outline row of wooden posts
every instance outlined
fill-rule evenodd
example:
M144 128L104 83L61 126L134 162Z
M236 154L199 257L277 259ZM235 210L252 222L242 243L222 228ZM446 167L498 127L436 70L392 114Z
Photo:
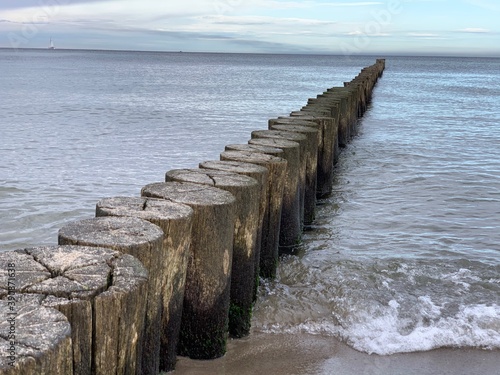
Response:
M239 338L248 335L259 278L275 278L279 254L291 252L300 243L303 227L313 223L317 198L328 196L332 191L333 169L339 151L355 133L357 120L366 110L374 87L385 66L385 60L379 59L342 87L333 87L309 101L304 107L288 116L269 120L269 130L255 130L247 144L228 145L218 160L200 163L198 168L167 171L165 181L144 186L140 197L119 197L103 199L97 203L95 218L69 223L59 230L57 246L40 247L0 253L0 258L5 271L2 276L0 302L3 319L0 323L0 374L156 374L174 369L177 354L196 359L213 359L225 354L228 336Z

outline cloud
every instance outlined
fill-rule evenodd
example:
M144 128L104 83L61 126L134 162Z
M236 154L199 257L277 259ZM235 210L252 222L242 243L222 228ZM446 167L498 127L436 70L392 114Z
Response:
M458 30L459 32L470 33L489 33L490 31L486 29L482 28L467 28L459 30Z
M5 9L11 9L34 8L55 6L62 6L75 4L82 3L93 3L102 2L102 0L2 0L0 3L0 10Z
M250 48L254 50L262 51L272 53L276 53L276 51L285 51L288 53L297 53L318 52L317 49L300 46L288 43L272 42L256 40L247 39L233 38L229 43L236 46L246 48Z
M382 32L366 34L366 33L359 30L354 30L356 31L352 31L345 33L344 34L344 35L351 36L366 36L371 38L372 37L387 37L393 35L389 33L382 33Z
M333 1L327 2L311 0L303 1L287 1L265 0L214 0L214 3L227 4L227 8L230 9L229 5L233 3L232 8L236 9L239 7L247 6L271 9L284 9L303 8L326 7L360 7L380 5L385 4L380 1L369 1L337 2Z
M313 19L301 18L279 18L267 16L225 16L220 15L216 16L205 16L199 17L200 20L207 21L212 24L249 26L254 25L271 25L276 26L280 25L289 26L293 25L298 26L298 25L305 26L323 26L336 24L336 22Z
M416 32L412 32L405 34L409 37L414 39L423 40L447 40L448 38L436 33Z
M97 16L113 18L119 20L142 19L153 19L159 15L166 17L184 17L198 15L217 14L217 4L222 3L228 0L217 0L213 1L201 0L166 1L144 0L104 0L39 0L37 1L23 1L24 6L12 7L12 6L0 8L0 14L4 15L4 18L29 20L33 15L45 13L51 15L55 20L57 15L64 14L66 18L74 17L87 18L91 20Z
M429 38L434 37L439 37L439 35L437 34L429 33L425 33L411 32L407 34L408 36L415 37Z
M454 22L448 22L451 16L438 11L446 8L448 0L393 0L397 2L419 5L396 17L380 20L380 15L387 11L388 1L376 0L370 1L326 0L134 0L0 0L0 25L2 34L32 35L28 37L30 46L44 45L48 35L54 36L62 48L119 48L164 50L243 51L258 52L294 51L335 50L342 41L364 40L363 36L374 37L368 48L388 48L395 43L410 42L413 46L445 43L427 41L445 36L460 39L488 41L498 34L496 23L487 17L496 14L471 7L494 7L498 0L461 0L468 5L467 10L477 12L477 17L453 17ZM439 24L431 24L439 17ZM36 28L38 34L28 32ZM469 25L482 27L465 27Z

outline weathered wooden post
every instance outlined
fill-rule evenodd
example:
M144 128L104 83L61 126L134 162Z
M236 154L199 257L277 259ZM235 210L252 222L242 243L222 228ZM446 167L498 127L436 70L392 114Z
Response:
M349 82L344 82L344 87L352 90L355 97L355 109L356 113L355 114L358 118L362 117L366 109L367 104L366 103L366 91L367 79L363 78L362 76L358 75L359 76Z
M306 136L305 151L301 157L305 160L306 169L305 174L304 212L304 225L311 225L315 218L316 204L317 176L318 154L318 146L320 135L317 129L311 126L305 126L286 124L277 124L273 125L270 125L270 130L282 131L302 134Z
M255 283L255 261L258 243L257 236L259 223L260 187L256 179L239 174L216 170L200 169L183 169L171 170L166 173L166 181L187 182L213 186L231 193L236 199L235 204L236 220L234 234L229 317L229 333L232 337L239 338L246 336L250 331Z
M144 374L157 374L159 363L161 319L162 297L161 291L157 289L159 287L158 276L161 263L158 265L158 255L161 254L163 242L163 231L157 226L142 219L131 217L101 217L69 223L59 230L59 245L80 245L109 248L136 257L148 270L149 278L145 295L147 299L145 305L146 310L144 323L143 344L138 348L137 363L137 372Z
M189 254L189 248L191 240L191 230L193 210L189 206L160 199L141 197L116 197L100 200L96 206L96 217L107 216L137 217L148 221L160 227L164 233L162 250L151 255L149 283L155 285L154 293L158 292L160 296L160 305L161 323L160 330L156 333L160 338L159 371L171 371L175 367L177 347L181 321L187 265ZM152 367L156 368L157 363L151 363Z
M351 120L349 114L350 97L348 92L343 92L339 90L341 88L329 88L325 94L321 94L330 99L332 98L336 99L340 101L340 105L338 107L339 112L339 116L338 137L339 147L346 147L352 137L350 123Z
M276 275L276 271L279 254L279 235L281 224L281 217L283 194L286 176L287 162L285 159L262 153L253 148L249 148L250 151L226 151L220 154L221 161L230 161L250 163L265 167L268 171L267 187L266 191L267 195L261 199L265 201L265 210L263 219L260 258L260 276L273 279ZM283 153L281 149L278 150Z
M325 126L326 122L322 122L315 120L313 116L294 117L290 116L286 117L282 116L274 119L268 119L268 125L270 129L275 125L293 125L310 127L316 130L318 135L318 147L316 173L316 196L319 197L321 196L320 192L322 189L325 179L323 171L328 169L332 171L333 165L333 158L332 154L334 150L332 145L333 141L332 139L327 139L328 132ZM329 168L324 166L325 163L328 163Z
M346 112L350 138L354 137L356 133L357 115L357 91L355 86L349 86L347 87L337 87L330 89L336 94L347 97L348 102L347 103L347 112Z
M280 252L287 253L291 252L296 246L300 244L302 236L304 185L301 184L303 171L302 166L300 150L301 144L281 137L263 137L261 138L252 138L248 143L265 146L277 147L283 149L284 153L283 158L288 161L287 168L287 175L283 195L283 200L280 235ZM253 133L252 137L258 136ZM301 139L305 139L304 135Z
M273 125L288 125L307 126L312 128L317 131L318 145L318 165L322 157L324 150L325 133L324 128L319 122L313 121L314 117L311 115L309 119L305 118L300 118L288 116L279 116L281 117L270 119L268 121L268 128L271 129Z
M0 253L2 263L6 261L16 265L16 279L18 296L26 303L56 308L65 315L71 326L72 353L65 353L72 362L74 374L84 375L135 374L137 369L137 353L142 344L146 300L147 272L142 264L132 256L105 248L81 246L48 246ZM47 372L47 374L59 374L59 372Z
M284 154L283 150L279 148L267 146L258 145L248 144L231 144L225 146L225 151L236 151L253 152L257 152L266 154L278 157L282 157Z
M340 134L340 128L342 100L338 97L327 92L320 94L316 98L312 98L308 99L308 103L306 106L302 107L300 111L295 111L291 113L291 116L302 116L306 115L310 116L328 118L332 119L334 122L334 127L336 128L337 136L341 135Z
M338 136L339 114L338 116L337 106L332 109L333 117L328 117L320 116L313 112L300 111L292 112L290 116L290 121L296 120L298 121L305 120L317 123L321 126L323 133L323 154L322 158L319 158L318 167L317 198L323 198L328 196L331 194L333 181L333 169L334 165L338 159L339 151Z
M324 117L331 117L332 115L331 108L328 106L324 106L318 105L312 106L308 104L300 109L300 112L304 112L310 115L312 115ZM292 117L298 111L293 111L295 112L291 112Z
M24 302L20 296L13 293L10 301L7 296L4 300L0 300L0 309L4 318L0 323L0 345L2 352L0 359L0 375L58 374L65 375L73 375L71 328L67 318L60 312L52 308L48 308ZM2 287L8 287L8 282L4 284L2 276ZM5 266L13 263L7 262ZM2 269L7 270L7 266Z
M306 187L305 186L307 163L307 155L313 151L307 149L308 145L308 139L306 135L296 132L292 132L273 130L258 130L252 132L251 135L252 139L272 138L281 140L283 139L296 142L300 145L299 150L300 155L299 160L299 177L300 199L300 206L301 224L304 220L304 200ZM316 148L315 152L317 152Z
M217 170L222 171L241 174L253 178L258 182L260 190L259 209L259 216L257 222L257 235L255 248L254 271L254 279L255 279L253 295L253 301L255 302L257 295L259 282L260 266L260 257L264 216L266 211L268 192L268 177L269 173L267 168L254 164L244 162L232 161L206 161L199 164L199 167L203 169ZM233 251L233 264L234 262L234 249Z
M181 329L178 348L178 354L196 359L213 359L225 355L228 332L228 321L233 240L235 220L235 198L231 193L214 187L191 183L165 182L146 185L142 190L142 196L165 199L174 202L189 205L193 210L193 214L190 253L187 270Z

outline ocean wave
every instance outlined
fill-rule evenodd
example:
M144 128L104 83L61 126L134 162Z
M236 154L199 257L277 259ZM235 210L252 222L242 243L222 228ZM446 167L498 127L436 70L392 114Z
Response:
M461 348L500 349L500 305L488 305L461 306L460 310L454 317L441 317L441 307L433 304L430 300L423 303L421 319L408 334L406 326L408 320L400 315L399 306L394 300L375 318L370 314L357 317L358 323L346 327L338 326L332 319L319 322L311 321L302 322L294 325L280 322L260 326L258 330L270 333L285 333L292 334L301 333L318 334L336 337L357 350L368 354L387 355L412 352L427 351L439 348ZM432 322L425 316L429 313L435 315ZM426 312L426 305L432 309Z
M386 355L398 353L424 351L446 347L462 348L466 347L473 348L496 349L500 348L500 306L495 304L489 306L485 305L460 306L459 310L454 316L448 317L443 316L443 306L436 305L428 296L419 298L420 306L418 321L409 333L406 329L406 319L401 316L400 305L391 301L378 317L367 315L360 317L360 322L348 327L337 329L333 332L354 348L360 351L372 354Z
M500 286L497 267L461 259L442 263L425 260L405 261L396 259L371 261L340 260L322 268L312 266L308 257L284 260L280 266L277 281L263 281L255 311L254 329L271 333L295 333L302 332L336 337L359 351L379 355L423 351L446 347L467 348L500 349Z

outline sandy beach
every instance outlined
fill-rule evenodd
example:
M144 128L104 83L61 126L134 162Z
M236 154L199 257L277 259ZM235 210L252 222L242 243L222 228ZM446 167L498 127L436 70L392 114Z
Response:
M179 375L305 375L410 375L414 374L425 375L500 375L500 351L465 349L441 349L432 351L386 356L370 355L359 352L331 337L303 334L292 335L252 333L248 338L237 340L229 340L227 353L224 357L209 361L202 361L179 357L176 369L172 374Z

